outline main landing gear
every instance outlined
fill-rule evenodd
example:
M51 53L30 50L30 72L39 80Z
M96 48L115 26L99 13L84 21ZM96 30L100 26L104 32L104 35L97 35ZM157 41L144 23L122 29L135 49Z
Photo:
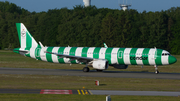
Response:
M157 66L158 65L153 66L155 67L155 73L158 74L159 72Z
M84 67L83 70L83 72L89 72L89 68L88 67Z

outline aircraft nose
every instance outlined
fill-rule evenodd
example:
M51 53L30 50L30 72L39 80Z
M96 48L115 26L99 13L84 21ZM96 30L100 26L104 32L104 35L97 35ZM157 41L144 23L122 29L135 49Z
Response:
M169 56L169 64L172 64L176 62L178 60L173 56Z

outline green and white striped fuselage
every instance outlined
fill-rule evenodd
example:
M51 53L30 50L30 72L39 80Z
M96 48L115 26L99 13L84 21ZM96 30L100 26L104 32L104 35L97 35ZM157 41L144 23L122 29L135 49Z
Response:
M109 65L111 65L115 68L120 69L125 69L130 65L154 65L156 70L156 73L159 73L157 69L157 66L162 65L167 65L175 63L177 59L171 55L170 54L170 53L166 51L161 49L151 48L108 48L107 45L105 44L106 47L102 48L103 47L44 47L41 42L37 43L35 39L32 36L24 25L23 23L16 23L19 40L20 44L20 48L15 48L13 51L22 55L24 55L28 57L34 58L38 60L46 61L54 63L60 63L81 64L86 64L86 67L82 68L84 72L88 72L89 70L88 66L92 66L94 69L101 70L107 69Z
M64 54L68 55L75 56L87 57L97 59L103 59L107 60L109 64L131 65L167 65L171 64L171 55L166 51L161 49L149 48L109 48L91 47L44 47L44 49L40 48L33 48L27 49L27 48L25 49L30 51L28 52L30 53L24 54L28 57L34 58L39 60L51 62L56 63L68 63L75 64L80 63L79 61L75 60L70 61L70 58L63 58L53 54L45 53L44 51L52 52L53 53ZM24 50L22 49L21 49L19 50Z

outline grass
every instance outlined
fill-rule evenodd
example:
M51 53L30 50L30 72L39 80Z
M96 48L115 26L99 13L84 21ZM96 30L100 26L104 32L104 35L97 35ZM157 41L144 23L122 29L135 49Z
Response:
M180 81L180 80L158 79L153 79L133 78L112 78L96 77L92 77L64 76L59 76L39 75L12 75L0 74L0 79L1 83L0 84L0 88L9 89L69 89L67 90L75 89L73 90L81 89L84 87L89 90L117 90L136 91L180 91L180 85L179 87ZM100 84L100 86L96 86L95 84L95 80L99 80Z
M0 100L3 101L104 101L106 100L106 96L104 95L48 95L32 94L0 94ZM114 101L180 101L180 98L178 97L173 97L157 96L111 96L111 100Z
M55 69L84 69L82 68L86 65L74 64L70 66L70 64L59 64L51 63L40 61L38 61L34 59L22 56L22 55L15 53L14 53L11 51L2 51L1 49L0 54L0 67L4 67L21 68L38 68ZM175 55L176 59L177 57L177 61L176 63L172 65L160 66L158 68L160 72L175 73L180 73L180 57L179 55ZM144 71L149 72L153 72L155 71L153 66L144 66L142 69L141 66L135 66L129 65L129 67L128 68L124 70L120 69L116 69L112 67L110 67L106 70L115 71L140 71L140 72ZM92 69L91 67L90 69Z

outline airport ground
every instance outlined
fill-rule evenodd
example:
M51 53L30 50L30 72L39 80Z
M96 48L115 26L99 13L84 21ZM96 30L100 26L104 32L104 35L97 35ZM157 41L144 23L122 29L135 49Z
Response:
M180 91L180 85L179 87L180 82L179 79L162 79L140 78L121 78L99 77L95 77L75 76L71 76L49 75L33 75L13 74L0 74L0 89L74 89L72 90L79 89L83 89L84 86L86 88L84 89L93 90L110 90L143 91ZM56 64L39 61L29 58L25 58L25 57L15 53L8 51L0 51L0 67L23 68L35 68L58 69L74 69L81 70L83 67L83 65L74 65L70 66L67 64ZM22 100L44 100L56 100L65 101L63 100L70 101L85 101L83 100L90 101L104 101L106 95L52 95L30 94L0 94L0 100L8 101L17 100L21 101ZM152 100L157 101L162 100L166 101L173 100L180 100L180 98L178 97L155 96L111 96L112 100L113 101L121 100L128 101L145 100L149 101ZM172 65L159 67L159 71L165 73L163 72L170 73L180 73L180 68L179 66L180 62L178 61L177 63ZM122 71L129 71L134 72L132 71L149 72L154 72L154 68L150 66L149 66L142 68L139 66L131 66L127 69ZM100 86L96 86L94 83L95 79L100 81ZM109 71L115 71L118 69L110 68ZM175 56L179 61L180 56ZM120 71L122 70L117 70ZM158 74L153 74L156 75Z

